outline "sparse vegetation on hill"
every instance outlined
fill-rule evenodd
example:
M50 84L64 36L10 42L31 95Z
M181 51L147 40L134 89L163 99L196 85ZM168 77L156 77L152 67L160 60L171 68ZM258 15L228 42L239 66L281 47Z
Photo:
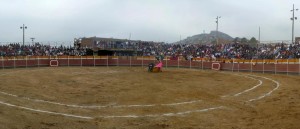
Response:
M246 37L241 38L239 37L233 38L229 35L225 33L218 31L211 31L210 33L206 33L194 35L195 36L187 37L187 38L177 42L174 43L179 44L211 44L216 44L216 37L218 33L218 35L219 43L223 44L232 43L239 43L248 44L253 47L257 45L258 42L256 38L252 37L251 39L244 38Z
M234 38L233 38L229 35L225 33L218 31L219 32L213 31L209 32L211 33L205 33L192 36L177 42L175 43L188 44L203 44L212 43L216 43L216 36L218 33L219 42L222 43L228 43L232 42Z

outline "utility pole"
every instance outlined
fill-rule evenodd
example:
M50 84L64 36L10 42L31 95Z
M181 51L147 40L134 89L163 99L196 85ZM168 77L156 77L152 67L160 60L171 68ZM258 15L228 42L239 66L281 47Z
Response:
M181 34L180 36L180 45L181 43Z
M26 28L28 27L23 24L24 25L19 28L23 30L23 45L24 47L25 37L25 29L28 29Z
M294 21L297 20L297 16L296 18L294 12L295 14L295 9L297 11L299 10L294 8L294 3L293 5L293 9L291 10L292 14L292 19L291 17L292 23L292 45L294 42Z
M29 38L32 40L32 45L34 45L34 42L35 38L31 37L33 38Z
M217 26L216 27L216 42L218 45L218 28L219 18L221 18L221 16L217 16L216 21Z
M131 38L131 32L129 35L129 41Z
M261 36L261 32L260 27L259 25L259 36L258 43L260 43L261 39L260 41Z

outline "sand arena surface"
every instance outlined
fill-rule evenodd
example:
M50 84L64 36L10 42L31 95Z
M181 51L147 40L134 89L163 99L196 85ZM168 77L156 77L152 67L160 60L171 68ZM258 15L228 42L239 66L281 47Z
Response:
M148 73L146 68L138 67L59 67L55 68L39 68L5 69L0 71L0 128L48 128L52 129L59 128L84 128L88 129L117 128L217 128L261 128L265 129L284 128L300 128L299 122L300 118L300 86L300 76L275 75L267 74L236 73L206 70L184 69L169 68L160 73Z

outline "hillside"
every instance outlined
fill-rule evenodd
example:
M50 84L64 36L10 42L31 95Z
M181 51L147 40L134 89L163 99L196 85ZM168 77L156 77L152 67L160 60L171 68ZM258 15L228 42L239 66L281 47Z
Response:
M174 42L176 43L187 44L200 44L215 43L216 38L215 40L215 38L217 33L216 31L211 31L211 32L207 34L207 33L195 35L182 40L183 41ZM228 43L234 40L233 39L233 38L227 34L222 32L218 31L219 43Z

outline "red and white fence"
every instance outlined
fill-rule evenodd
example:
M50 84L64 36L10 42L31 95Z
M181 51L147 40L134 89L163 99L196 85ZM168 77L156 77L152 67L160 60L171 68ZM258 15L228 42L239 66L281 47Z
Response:
M0 66L3 69L7 68L32 67L38 67L61 66L107 66L130 66L128 67L137 66L146 67L150 63L157 63L155 57L147 56L134 57L128 56L66 56L35 56L37 57L29 56L23 57L0 57ZM243 71L254 72L271 73L276 74L281 73L292 74L296 74L300 75L300 59L284 60L225 60L217 62L213 62L202 59L200 60L190 61L179 58L176 60L172 60L168 57L166 57L163 62L163 67L166 68L170 67L181 68L207 69L223 70L237 72Z

